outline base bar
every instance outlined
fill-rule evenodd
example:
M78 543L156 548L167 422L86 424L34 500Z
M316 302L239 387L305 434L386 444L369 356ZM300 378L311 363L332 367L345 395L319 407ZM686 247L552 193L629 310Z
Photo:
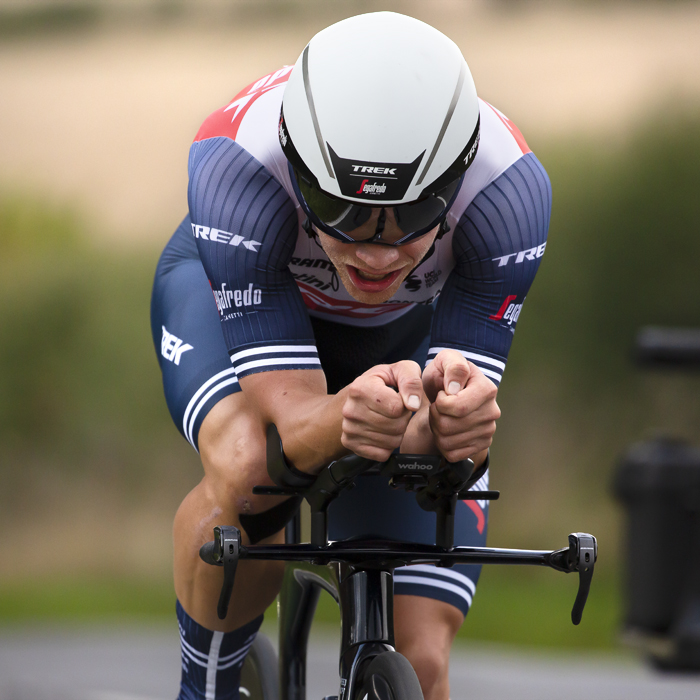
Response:
M486 564L547 566L565 572L575 570L568 561L568 548L554 551L506 549L479 547L455 547L448 551L434 545L403 544L398 542L355 540L351 542L332 543L325 547L307 544L240 546L240 559L279 560L326 564L334 562L380 566L390 568L412 564Z

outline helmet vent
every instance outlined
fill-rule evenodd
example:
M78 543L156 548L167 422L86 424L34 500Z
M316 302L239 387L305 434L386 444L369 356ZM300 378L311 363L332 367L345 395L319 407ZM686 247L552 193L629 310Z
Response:
M416 185L420 185L425 177L434 159L441 144L458 102L462 89L466 72L466 64L463 60L460 67L460 71L454 93L443 123L434 146L431 152L424 168L420 175Z
M308 62L309 45L307 45L303 53L302 60L302 72L305 91L316 136L321 153L329 175L333 180L335 177L325 148L318 121L309 79Z

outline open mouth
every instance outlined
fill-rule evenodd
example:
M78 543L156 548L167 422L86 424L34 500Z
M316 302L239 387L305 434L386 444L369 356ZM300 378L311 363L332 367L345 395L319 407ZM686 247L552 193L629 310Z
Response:
M354 285L361 291L372 292L380 292L385 290L391 286L400 274L401 270L396 270L388 273L378 274L363 270L347 264L348 272Z

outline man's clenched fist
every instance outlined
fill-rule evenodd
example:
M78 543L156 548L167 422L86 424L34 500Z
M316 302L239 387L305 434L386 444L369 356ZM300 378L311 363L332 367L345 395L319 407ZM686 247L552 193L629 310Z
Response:
M472 457L486 450L491 444L501 412L496 402L497 388L474 364L469 362L456 350L447 349L441 351L423 372L423 386L430 403L430 427L439 451L451 462Z
M355 380L348 388L348 396L343 407L342 435L341 440L344 447L363 457L378 461L385 461L400 444L413 413L421 408L423 393L420 366L412 361L406 360L390 365L379 365L369 370Z

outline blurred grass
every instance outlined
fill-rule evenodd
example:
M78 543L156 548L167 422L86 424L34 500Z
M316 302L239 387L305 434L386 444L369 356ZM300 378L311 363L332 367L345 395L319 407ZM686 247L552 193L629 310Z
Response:
M487 641L558 648L611 649L617 644L620 609L619 593L614 577L598 575L594 580L581 623L577 627L572 624L570 616L578 585L578 576L561 574L546 570L516 570L506 567L486 567L482 574L472 608L465 623L459 632L458 639Z
M619 609L616 586L610 579L595 581L582 622L577 628L570 622L570 612L576 592L576 578L547 571L525 572L494 567L483 572L473 607L458 636L458 640L477 640L533 646L565 648L609 649L615 647ZM51 581L29 581L0 585L0 621L4 626L29 623L137 622L172 622L175 598L171 582L167 579L153 581L129 578L99 578L87 576L80 579L62 579ZM332 631L339 629L340 619L337 604L328 594L322 592L314 620L314 628ZM266 612L265 619L267 627L276 630L277 612L276 602Z
M170 580L148 581L130 578L117 578L109 579L86 576L79 579L62 579L47 581L24 581L0 585L0 621L7 626L20 623L49 622L146 621L171 620L175 609L175 597Z
M70 462L76 470L92 463L90 456L107 454L120 461L120 478L124 477L130 461L120 451L134 458L145 444L153 441L166 427L169 419L162 397L157 362L150 337L149 312L151 282L157 254L146 255L93 249L86 241L86 234L78 218L70 209L48 207L40 198L0 197L0 443L5 451L40 453L50 461ZM8 468L3 468L1 476L8 476Z
M700 120L666 115L614 147L588 143L531 143L551 176L555 196L550 241L538 278L524 308L499 400L503 413L493 450L493 486L504 491L500 501L492 505L490 543L495 546L562 547L568 532L585 529L600 537L599 573L581 628L573 628L568 618L576 581L547 571L486 570L464 635L471 639L606 648L613 646L620 607L616 585L620 517L608 491L612 470L626 444L658 429L696 439L700 416L700 378L638 372L628 359L636 327L645 324L700 325L700 296L696 294L700 253L700 196ZM0 526L5 542L18 516L35 515L40 520L49 509L58 518L74 485L84 483L125 510L165 503L169 513L197 478L196 458L176 432L165 406L148 320L152 275L159 252L107 251L91 246L89 232L76 212L36 196L0 192ZM109 563L110 577L85 555L86 564L59 571L3 556L0 586L0 623L30 619L91 619L106 616L171 615L173 600L166 567L145 578L119 557ZM320 620L330 619L324 605L319 611Z
M179 437L165 406L157 360L150 334L149 311L152 278L158 254L98 249L90 244L89 232L71 207L55 206L38 196L0 195L0 581L0 587L37 578L51 581L76 573L118 574L123 578L150 571L164 579L170 576L171 518L181 499L196 482L200 470L194 453ZM50 534L51 540L41 559L23 549L37 529Z

